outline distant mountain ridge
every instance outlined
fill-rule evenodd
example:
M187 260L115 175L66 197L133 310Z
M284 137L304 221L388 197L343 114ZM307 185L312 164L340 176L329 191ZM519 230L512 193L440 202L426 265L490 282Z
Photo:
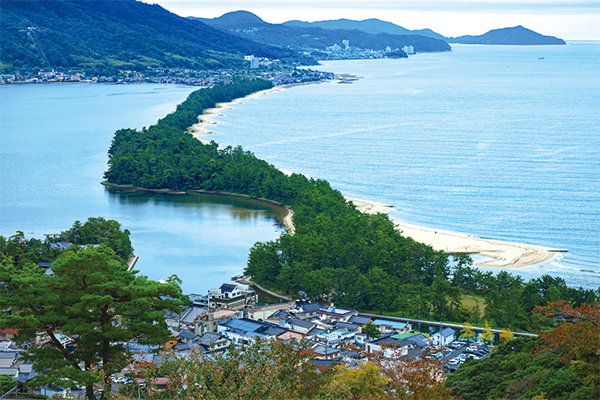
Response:
M385 50L388 46L392 49L400 49L406 45L414 47L415 52L436 52L451 51L450 47L444 40L416 34L405 34L403 28L396 29L400 34L379 31L372 33L352 27L352 21L346 20L350 30L342 27L334 29L326 29L312 25L304 26L309 23L288 24L269 24L254 14L247 11L237 11L224 14L220 17L212 19L190 17L188 18L198 20L214 28L258 42L280 47L324 49L335 44L344 47L343 40L349 40L350 46L366 49ZM394 24L378 21L382 24Z
M368 19L360 21L345 19L331 20L311 22L306 22L295 20L285 22L282 24L286 26L309 27L315 27L332 30L358 30L373 34L384 33L396 35L420 35L446 41L445 37L429 29L416 30L412 31L387 21L383 21L378 19Z
M492 30L482 35L476 36L472 36L468 35L454 38L448 38L447 40L452 43L471 44L506 45L566 45L564 40L551 36L545 36L523 27L521 25L514 27Z
M475 36L469 35L453 38L449 37L445 37L429 29L415 30L410 30L392 23L376 19L368 19L359 21L344 19L330 20L311 22L306 22L295 20L285 22L282 24L286 26L305 27L316 27L333 30L340 29L354 29L373 34L383 33L405 35L420 35L442 40L450 43L473 44L506 45L561 45L565 44L564 40L551 36L545 36L528 29L521 26L492 30L482 35Z

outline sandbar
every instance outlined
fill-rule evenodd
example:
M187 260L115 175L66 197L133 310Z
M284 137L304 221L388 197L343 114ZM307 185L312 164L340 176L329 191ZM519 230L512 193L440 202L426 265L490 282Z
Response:
M553 249L545 247L519 243L473 237L459 233L401 223L396 223L396 227L405 236L432 247L436 250L440 250L450 254L454 254L462 252L469 254L477 254L492 258L492 260L476 263L476 265L487 267L496 267L515 268L528 266L544 262L554 257L556 252L566 252L562 249ZM393 206L368 201L346 198L354 203L358 210L368 213L387 213Z
M403 223L396 223L396 227L403 235L442 251L451 254L463 252L469 254L478 254L492 259L493 260L479 262L475 265L487 267L500 267L515 268L533 265L547 261L554 257L556 252L566 252L567 250L550 248L526 244L496 240L479 238L459 233L424 227ZM221 115L219 109L224 108L230 108L229 104L238 104L243 99L236 99L228 103L217 103L215 108L207 109L198 118L199 122L188 128L188 132L205 144L211 143L203 139L212 132L205 127L216 123L207 118L213 115ZM387 213L395 206L376 202L351 198L345 200L352 201L358 210L367 213ZM284 223L293 235L295 229L292 220L293 211L288 208L288 213L284 219ZM262 91L246 96L250 98L280 90L289 86L283 85ZM291 175L289 171L285 171L286 175Z
M214 108L205 109L202 114L198 116L198 123L194 124L188 128L188 132L204 144L209 144L211 141L203 140L202 136L214 133L205 127L209 125L217 123L209 119L210 116L218 116L222 115L218 109L230 109L229 104L239 104L243 99L252 98L261 95L270 93L281 90L289 85L279 86L253 93L243 98L239 98L235 99L230 102L221 103L217 103Z

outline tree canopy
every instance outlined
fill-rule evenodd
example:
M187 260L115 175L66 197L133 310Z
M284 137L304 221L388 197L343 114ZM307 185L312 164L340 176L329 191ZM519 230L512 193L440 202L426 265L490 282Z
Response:
M541 334L539 338L518 338L506 341L495 348L490 357L479 360L469 359L453 374L448 377L447 385L460 399L505 398L533 399L534 397L552 399L585 399L600 398L600 376L599 372L600 358L600 321L599 317L600 301L575 307L565 302L552 302L546 306L537 308L536 313L543 318L552 317L570 318L570 321L561 322Z
M130 361L125 342L136 339L139 343L162 344L170 336L165 324L165 310L179 311L182 301L180 286L155 282L128 270L127 266L118 260L107 242L98 247L88 247L72 246L62 251L52 264L52 274L46 274L46 270L30 262L0 264L0 309L10 311L0 313L0 327L18 329L17 341L40 340L37 345L29 348L21 357L34 363L34 368L37 374L31 384L67 387L85 385L88 398L95 399L94 384L101 383L106 387L110 384L110 375L121 370Z
M273 166L239 147L219 148L216 143L203 144L187 133L187 128L194 123L205 108L213 107L216 102L228 101L270 87L270 82L241 80L229 85L195 91L172 113L142 131L127 129L117 131L109 151L109 167L104 176L111 183L132 185L150 189L201 190L241 194L275 201L292 207L295 232L286 232L275 240L252 246L245 270L257 283L292 293L303 290L311 300L327 300L343 306L372 311L387 312L396 311L419 318L468 322L475 323L484 318L493 326L534 331L546 322L531 318L531 310L552 300L567 300L576 305L596 301L597 291L569 288L562 279L547 275L524 282L520 276L503 271L496 274L482 271L472 266L472 260L465 254L454 255L452 262L449 255L404 236L386 214L367 215L359 211L325 180L308 178L298 174L287 176ZM462 304L464 294L473 294L485 298L485 308L472 310Z

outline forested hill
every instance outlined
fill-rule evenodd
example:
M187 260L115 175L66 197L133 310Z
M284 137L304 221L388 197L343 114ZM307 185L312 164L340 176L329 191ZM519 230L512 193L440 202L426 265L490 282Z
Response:
M450 43L473 44L498 45L566 45L564 40L551 36L546 36L520 26L515 27L492 30L482 35L476 36L470 36L470 35L447 39Z
M342 40L349 40L350 46L364 49L383 50L388 46L393 49L400 48L406 45L412 45L416 53L427 52L438 52L451 51L450 47L445 41L415 34L403 35L384 33L369 33L355 29L323 29L319 27L309 27L278 24L270 24L265 22L257 16L247 11L238 11L225 14L220 17L212 19L195 18L213 27L257 42L279 46L297 48L309 48L323 50L327 47L337 44L344 48Z
M223 67L245 66L243 56L249 54L287 61L306 61L310 64L315 62L287 49L279 49L252 41L215 29L200 22L180 17L155 4L153 5L134 0L106 1L89 0L17 1L3 1L1 5L1 22L0 72L18 68L82 68L88 70L96 68L103 74L109 75L112 69L126 69L139 70L148 66L177 68L212 69Z

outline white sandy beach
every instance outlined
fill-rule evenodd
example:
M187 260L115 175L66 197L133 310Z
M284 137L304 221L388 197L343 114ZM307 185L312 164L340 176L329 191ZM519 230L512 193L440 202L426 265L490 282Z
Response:
M205 136L213 133L205 127L216 123L207 117L221 115L219 109L225 108L226 109L231 108L227 105L240 103L242 99L235 99L231 102L223 103L217 103L215 108L205 109L202 115L197 118L199 122L188 128L188 132L203 143L207 144L211 141L205 140ZM254 93L244 98L252 98L261 95L281 90L288 86L277 86L272 88Z
M538 246L472 237L463 234L418 226L398 222L397 227L405 236L410 237L417 241L431 246L435 249L451 253L464 252L470 254L479 254L493 259L476 265L490 267L522 267L532 265L546 261L554 257L556 251L565 251ZM360 211L368 213L388 213L393 206L369 201L346 198L355 204Z

